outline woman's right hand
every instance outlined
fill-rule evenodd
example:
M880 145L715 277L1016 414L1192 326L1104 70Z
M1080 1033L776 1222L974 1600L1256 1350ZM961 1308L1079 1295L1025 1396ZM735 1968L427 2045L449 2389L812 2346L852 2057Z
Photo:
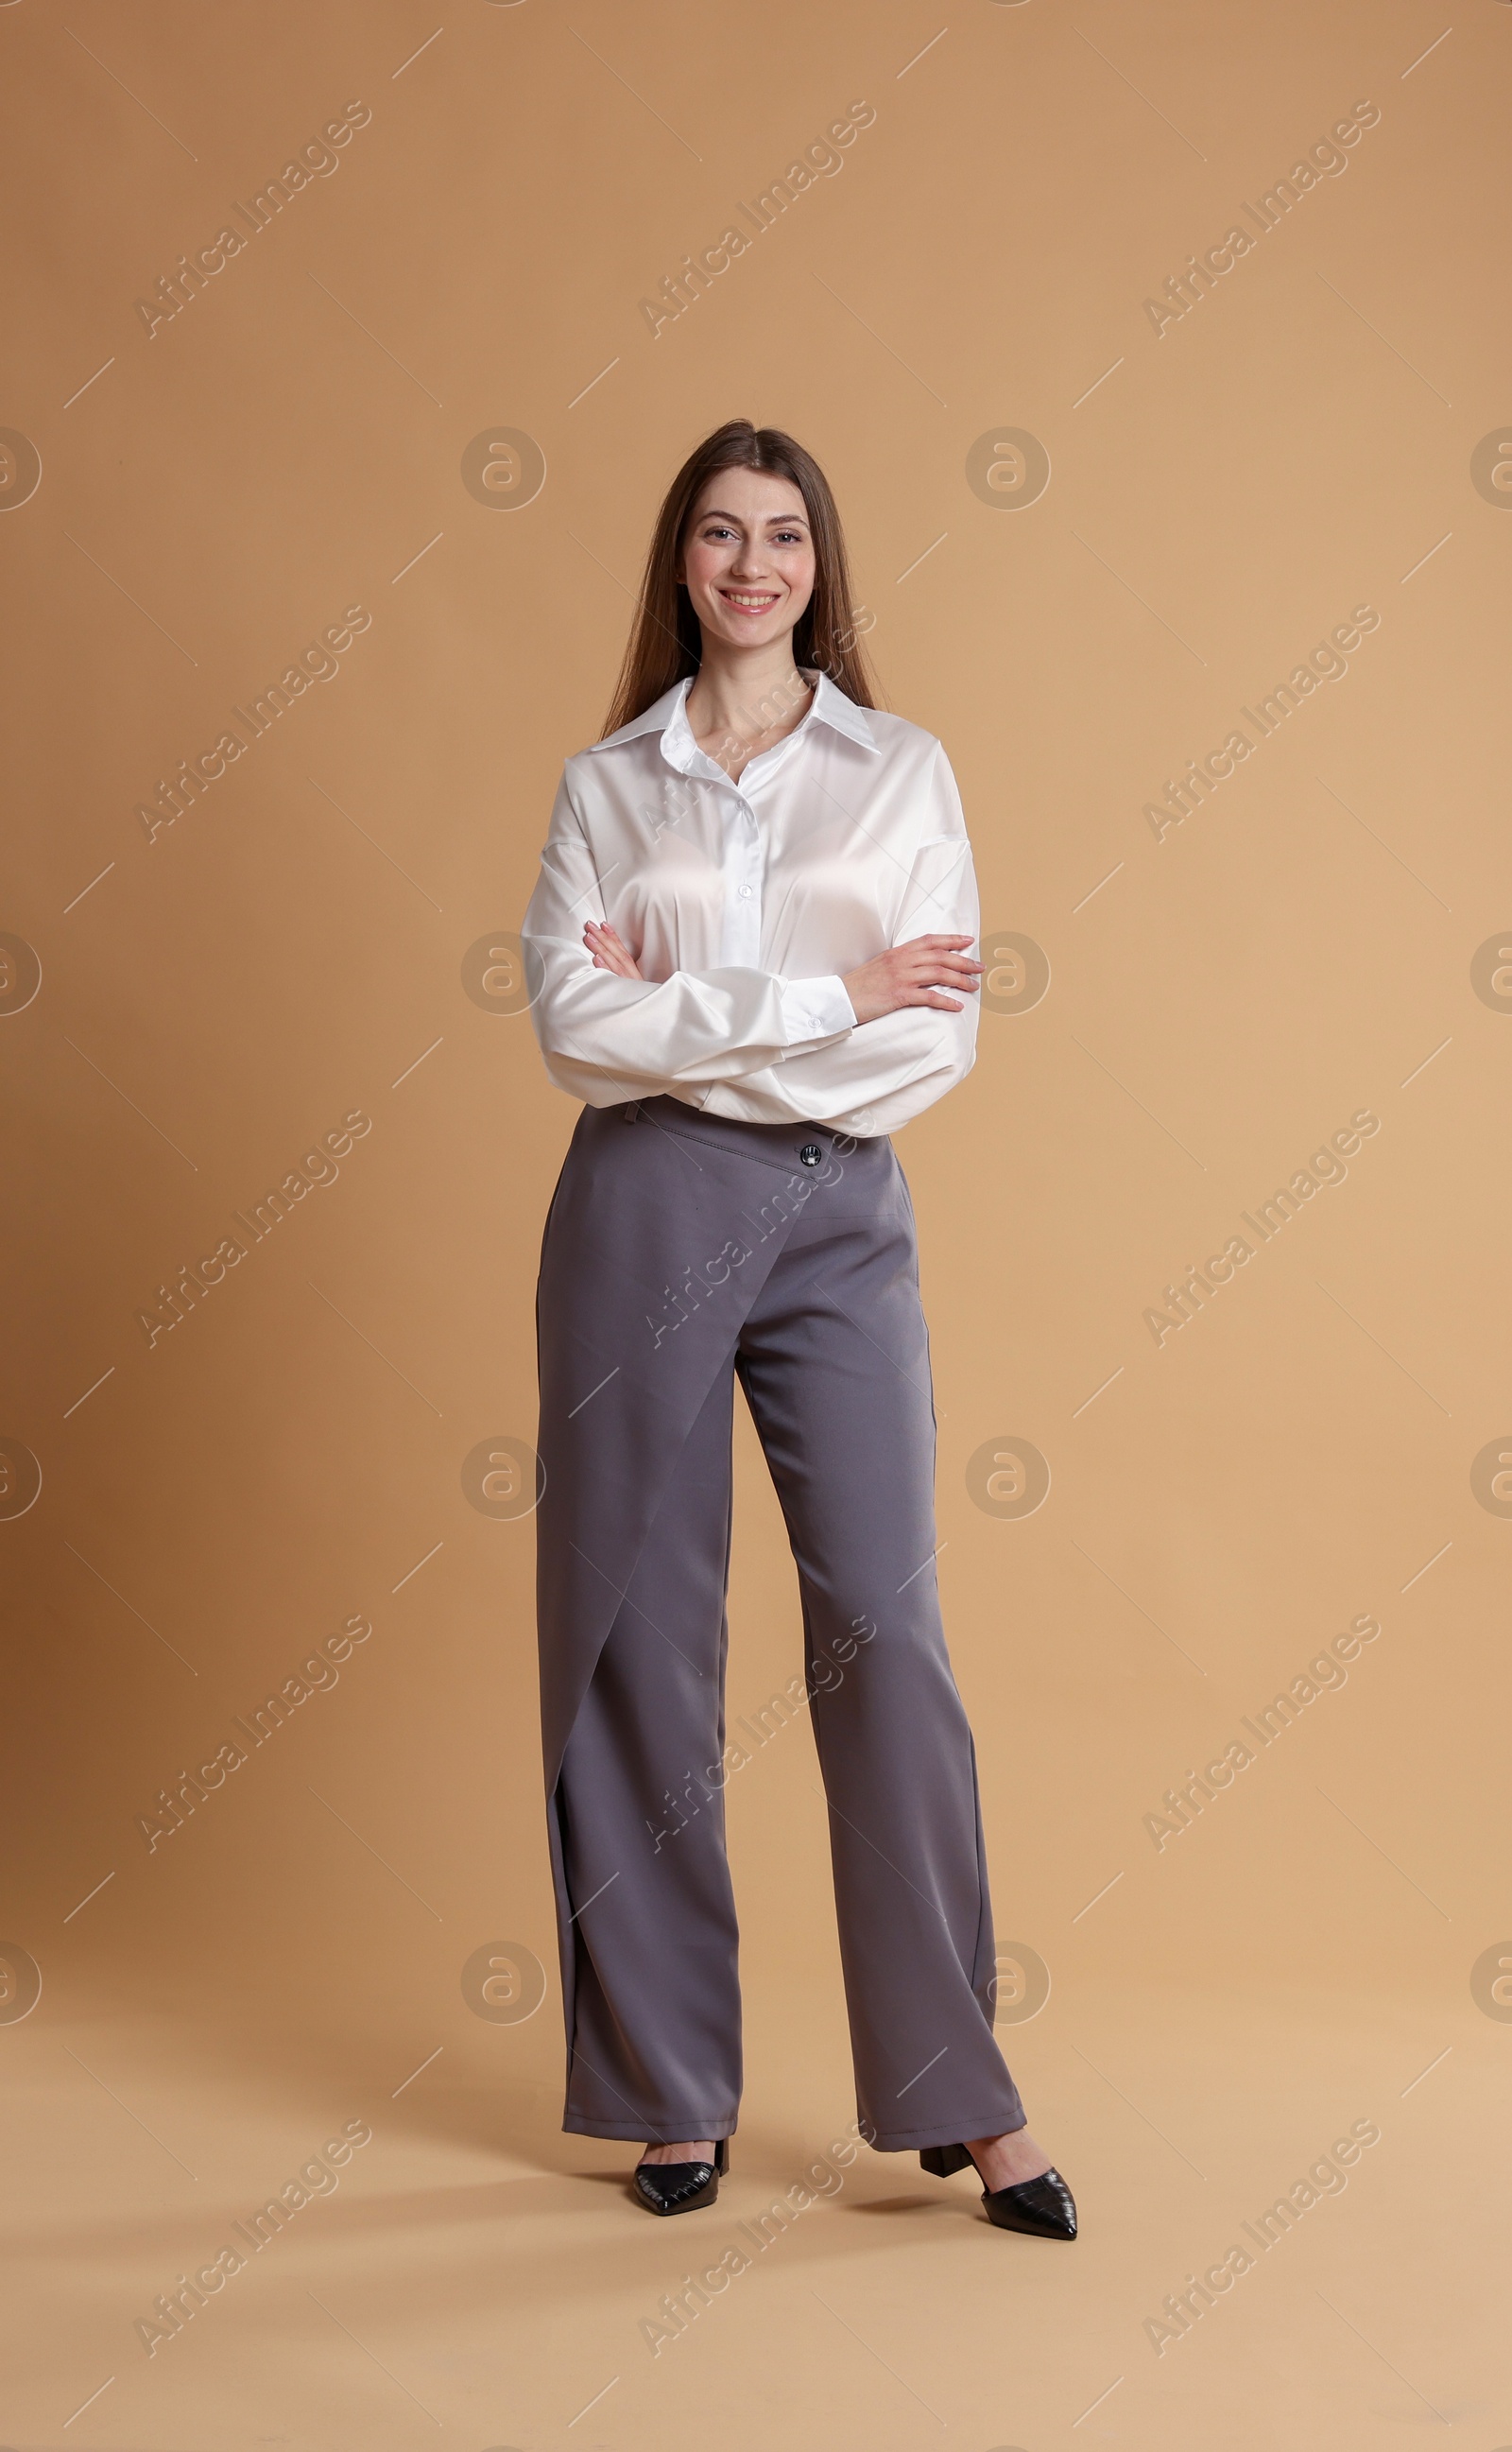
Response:
M972 940L969 935L937 935L922 937L893 948L843 977L844 985L860 1024L911 1005L955 1013L964 1009L957 998L938 992L948 987L961 995L976 992L983 964L962 952Z
M635 959L611 923L587 922L583 931L584 946L592 957L595 966L608 969L618 976L639 982L641 976Z

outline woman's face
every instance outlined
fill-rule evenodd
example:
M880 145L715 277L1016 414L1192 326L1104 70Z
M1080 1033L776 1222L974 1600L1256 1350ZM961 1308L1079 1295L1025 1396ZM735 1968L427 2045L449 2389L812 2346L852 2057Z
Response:
M810 603L815 576L815 547L801 492L791 481L767 472L734 467L717 474L703 488L689 524L677 570L705 635L737 647L767 646L789 637Z

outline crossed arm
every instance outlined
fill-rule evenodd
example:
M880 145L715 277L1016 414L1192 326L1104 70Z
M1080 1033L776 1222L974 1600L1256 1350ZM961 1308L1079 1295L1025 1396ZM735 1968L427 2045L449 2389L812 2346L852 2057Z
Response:
M973 940L968 935L930 935L893 947L841 978L859 1025L908 1006L923 1006L946 1012L961 1012L960 996L976 992L983 965L963 951ZM611 923L588 922L583 929L583 941L596 966L634 981L641 979L636 960Z

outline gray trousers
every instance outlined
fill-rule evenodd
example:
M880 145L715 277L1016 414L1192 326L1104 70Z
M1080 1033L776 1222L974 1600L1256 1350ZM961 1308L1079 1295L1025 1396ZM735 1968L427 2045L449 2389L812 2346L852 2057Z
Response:
M756 1747L758 1729L726 1732L723 1704L734 1382L740 1378L782 1508L800 1583L805 1655L788 1696L809 1710L828 1804L835 1894L862 2134L887 2151L1017 2129L1027 2116L992 2033L995 1959L972 1740L944 1644L934 1565L934 1420L911 1198L890 1141L838 1139L822 1126L758 1126L706 1116L665 1097L581 1115L547 1216L538 1303L543 1492L538 1512L539 1612L545 1783L567 2030L565 2130L644 2142L728 2136L736 2128L742 2071L736 1921L725 1852L723 1784Z

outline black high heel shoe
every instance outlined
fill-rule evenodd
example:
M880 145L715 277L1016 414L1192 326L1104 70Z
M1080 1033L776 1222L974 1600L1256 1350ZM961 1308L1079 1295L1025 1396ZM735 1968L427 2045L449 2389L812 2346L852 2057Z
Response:
M634 2172L634 2185L638 2199L653 2213L664 2216L683 2213L717 2202L719 2177L728 2172L728 2139L716 2140L716 2159L712 2165L704 2161L660 2165L639 2164Z
M982 2200L990 2222L994 2225L1043 2238L1072 2240L1078 2235L1075 2203L1062 2176L1052 2167L1032 2179L996 2190L983 2189ZM922 2168L933 2176L944 2178L967 2167L975 2168L974 2159L963 2144L921 2149L919 2158Z

